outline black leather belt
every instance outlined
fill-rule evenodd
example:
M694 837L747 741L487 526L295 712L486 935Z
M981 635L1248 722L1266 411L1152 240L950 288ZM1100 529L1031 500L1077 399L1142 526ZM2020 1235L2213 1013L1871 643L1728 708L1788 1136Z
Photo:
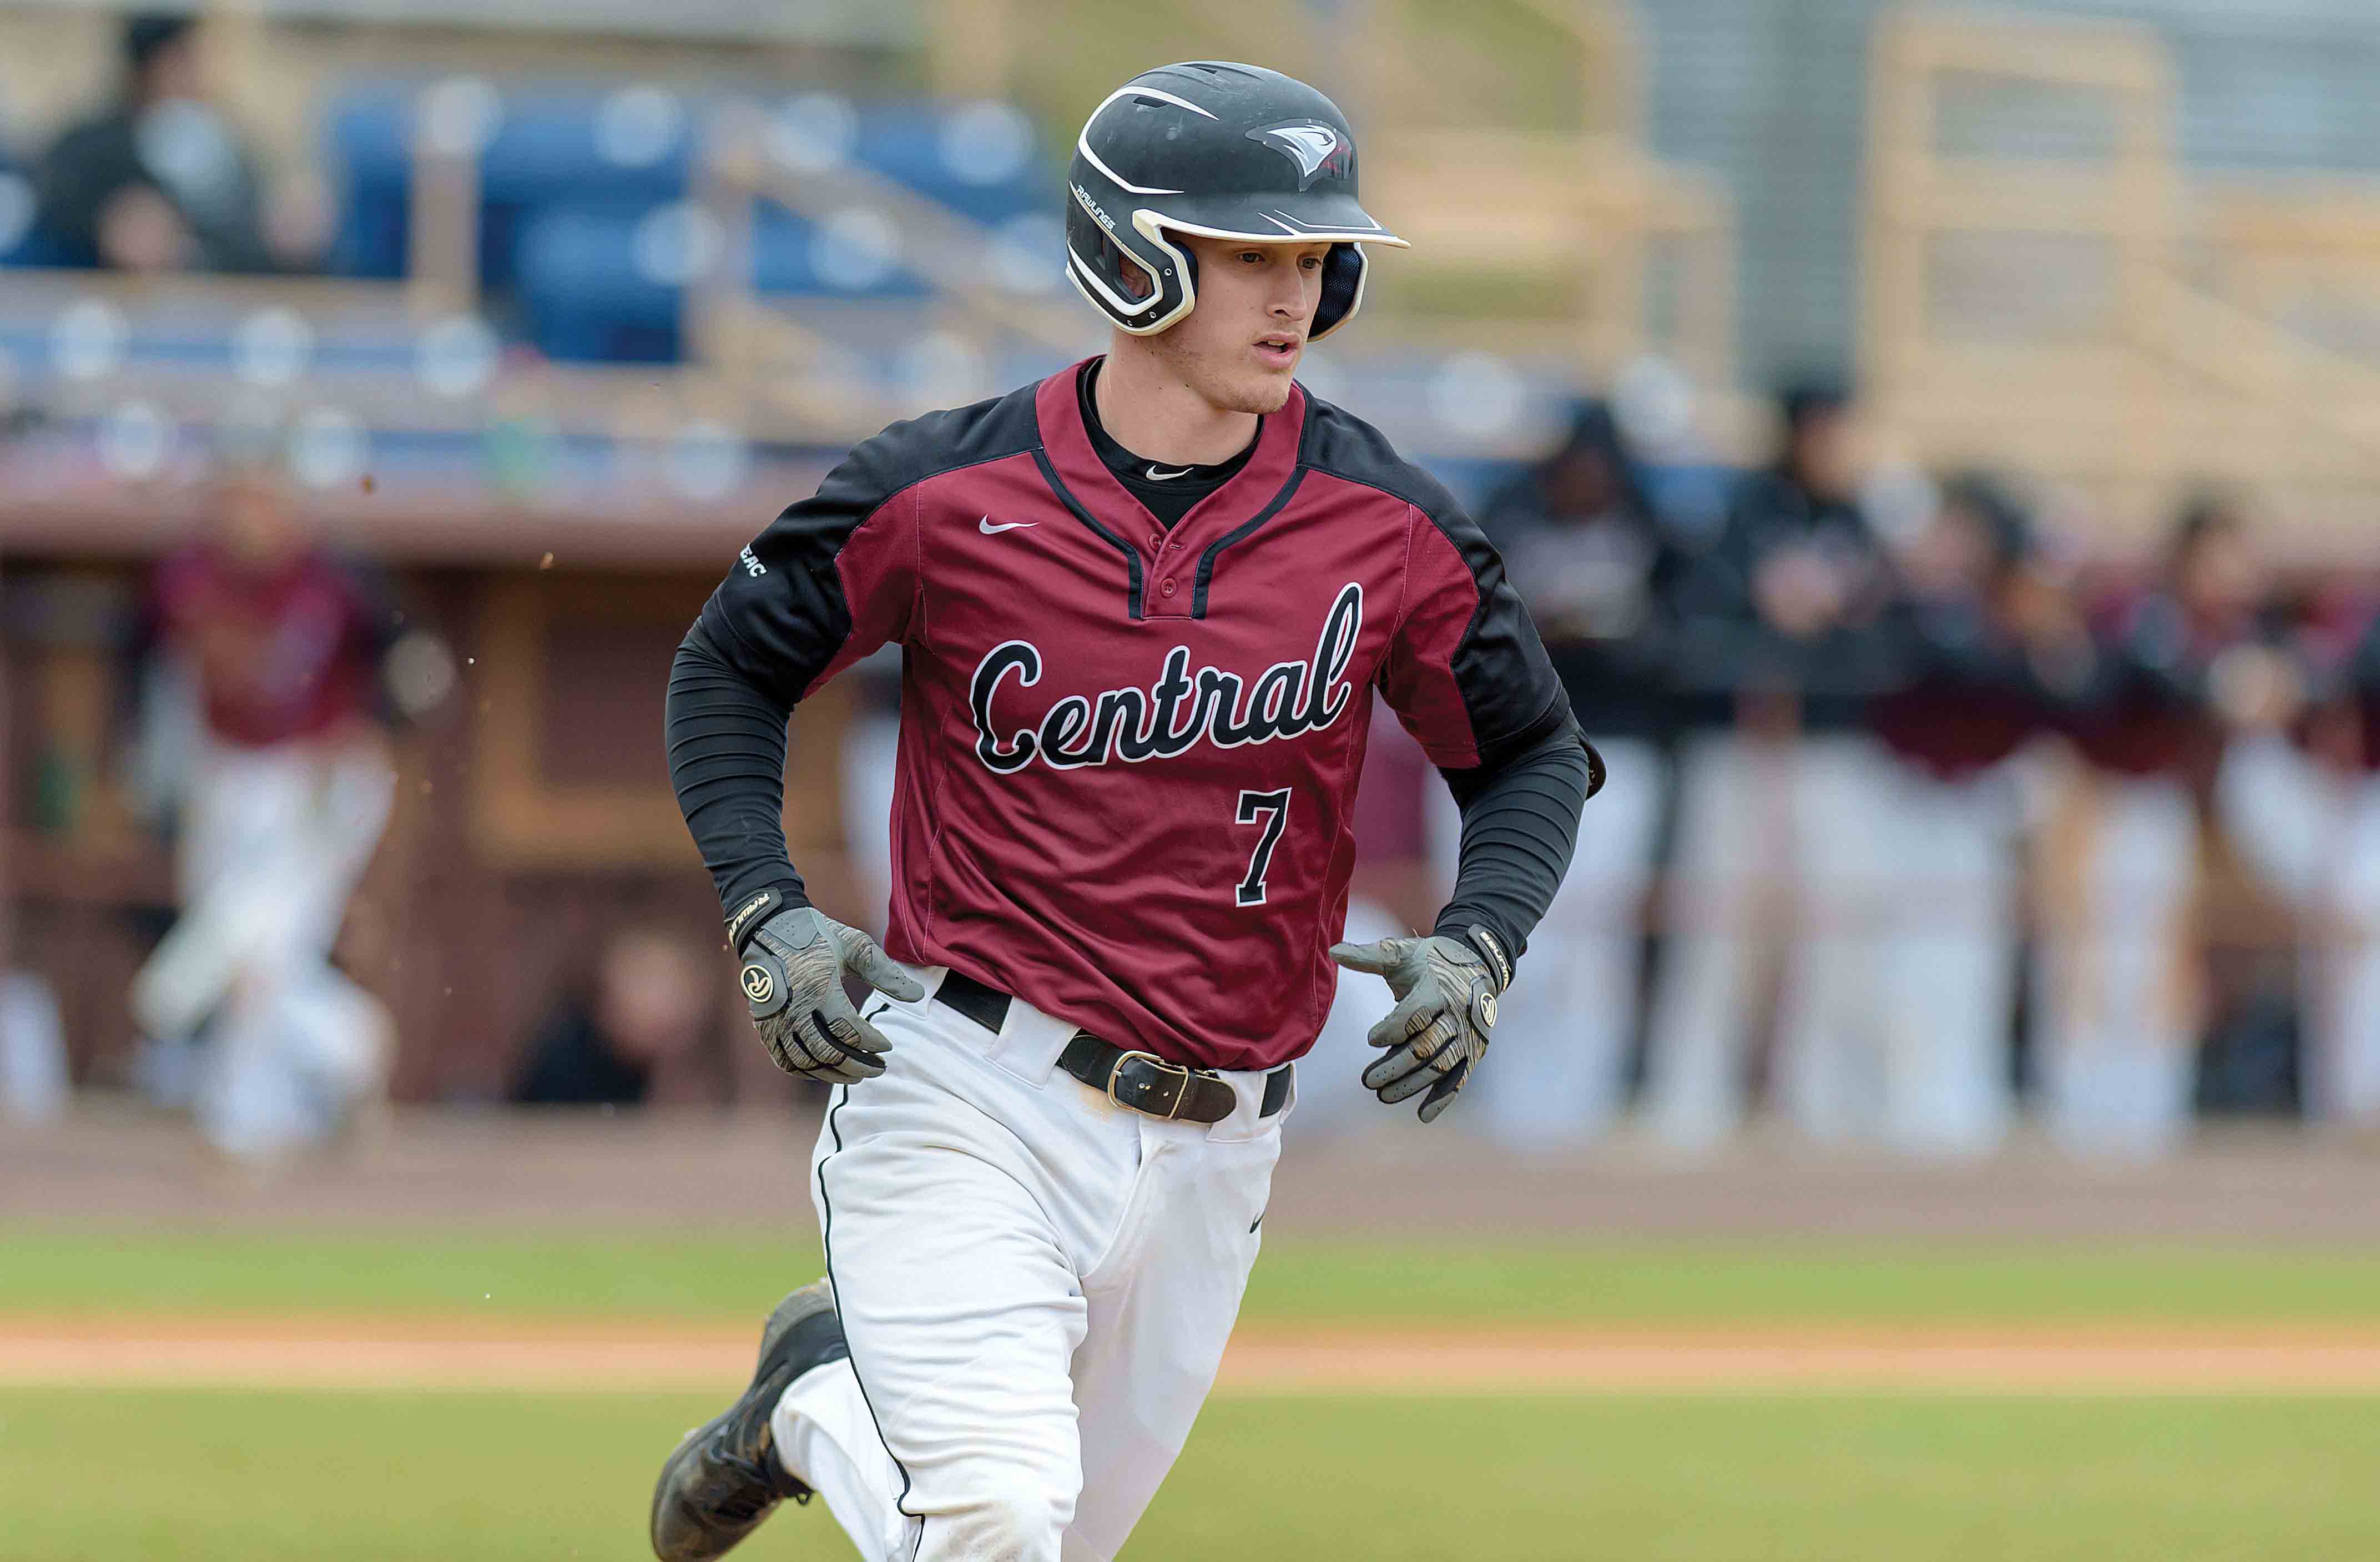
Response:
M1212 1071L1170 1063L1148 1052L1116 1047L1079 1030L1061 1053L1058 1065L1081 1082L1106 1094L1113 1104L1161 1118L1208 1124L1222 1120L1237 1108L1237 1095L1229 1083ZM944 977L934 999L995 1033L1004 1022L1012 999L1010 995L953 970ZM1259 1117L1274 1117L1289 1104L1293 1066L1284 1065L1267 1075Z

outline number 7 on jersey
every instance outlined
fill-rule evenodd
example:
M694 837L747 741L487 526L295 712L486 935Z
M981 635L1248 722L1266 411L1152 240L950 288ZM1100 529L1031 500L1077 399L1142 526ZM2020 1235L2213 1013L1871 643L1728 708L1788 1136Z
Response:
M1244 789L1238 796L1236 821L1241 824L1263 824L1263 830L1252 854L1247 873L1235 890L1236 904L1243 907L1266 903L1266 874L1284 828L1291 794L1288 788L1261 792Z

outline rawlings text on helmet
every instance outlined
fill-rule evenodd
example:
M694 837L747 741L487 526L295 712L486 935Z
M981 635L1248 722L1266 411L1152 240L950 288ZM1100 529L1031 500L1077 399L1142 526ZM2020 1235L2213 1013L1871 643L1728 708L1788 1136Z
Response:
M1115 231L1115 223L1095 199L1078 183L1072 186L1073 194L1079 204L1111 236Z

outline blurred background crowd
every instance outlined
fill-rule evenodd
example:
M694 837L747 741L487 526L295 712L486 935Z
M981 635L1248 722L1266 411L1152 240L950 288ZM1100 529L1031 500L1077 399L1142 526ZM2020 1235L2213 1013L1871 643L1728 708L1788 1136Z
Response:
M1360 327L1308 359L1307 385L1376 422L1459 492L1499 545L1612 774L1463 1113L1471 1133L1552 1152L1617 1135L1680 1155L1718 1150L1756 1116L1819 1145L1972 1157L2017 1139L2090 1156L2168 1153L2211 1117L2259 1115L2350 1133L2380 1126L2380 158L2369 20L2350 0L2039 0L1988 16L1870 0L1387 0L731 4L236 0L174 13L0 3L0 659L8 787L0 855L0 1110L40 1119L91 1092L189 1110L211 1145L265 1163L350 1133L384 1103L782 1103L790 1088L749 1041L666 778L659 719L669 652L737 546L884 421L994 393L1098 348L1094 318L1063 290L1058 174L1082 113L1162 57L1252 57L1317 80L1357 125L1367 201L1417 246L1384 261ZM821 904L861 923L882 916L895 667L865 666L799 710L787 834ZM1453 809L1417 750L1384 717L1366 761L1354 938L1426 924L1452 872ZM1309 1133L1369 1123L1355 1077L1380 995L1353 982L1300 1088Z

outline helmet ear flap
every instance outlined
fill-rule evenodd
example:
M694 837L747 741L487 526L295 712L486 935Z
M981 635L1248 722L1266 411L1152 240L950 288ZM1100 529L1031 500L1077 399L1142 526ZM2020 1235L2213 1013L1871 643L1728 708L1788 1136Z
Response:
M1160 232L1109 227L1091 215L1085 193L1077 188L1077 201L1069 211L1067 224L1067 274L1088 300L1123 330L1135 335L1151 335L1171 324L1187 311L1195 295L1195 271L1187 251L1167 242Z
M1367 262L1360 245L1350 242L1334 243L1324 260L1321 292L1308 340L1318 340L1351 319L1362 303Z

